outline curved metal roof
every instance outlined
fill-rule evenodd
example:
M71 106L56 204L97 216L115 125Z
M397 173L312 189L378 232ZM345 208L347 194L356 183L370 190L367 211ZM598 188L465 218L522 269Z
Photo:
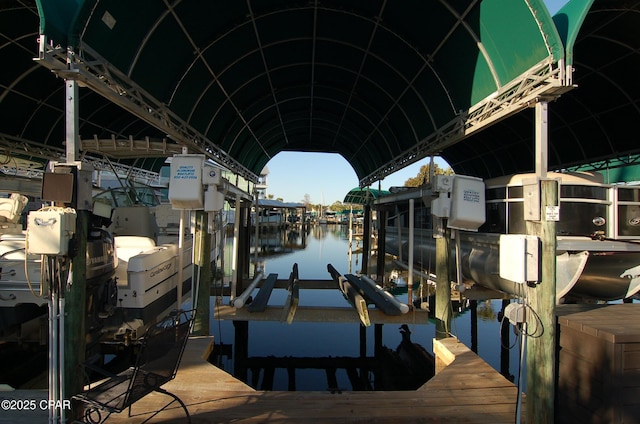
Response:
M640 86L637 82L637 71L640 67L640 39L637 35L637 29L640 24L640 0L599 0L592 3L574 0L553 16L559 33L567 45L568 66L573 68L573 83L578 87L549 104L549 169L559 170L586 163L618 158L623 158L640 153L640 145L637 140L635 123L640 122ZM534 168L534 114L532 110L522 112L486 129L473 138L444 150L443 155L456 172L488 178L519 172L531 172Z
M115 160L153 170L181 144L203 153L251 180L279 151L338 152L351 164L364 186L432 153L440 153L458 173L487 177L509 170L530 170L533 154L521 155L532 148L533 125L528 112L516 113L541 96L555 97L562 92L572 73L565 72L563 40L541 0L501 1L442 0L437 2L339 1L256 0L244 2L198 2L191 0L121 2L116 0L38 0L10 0L0 3L0 56L4 65L0 73L0 146L31 158L58 155L64 150L64 83L45 68L62 77L72 76L91 89L81 89L80 130L84 151L106 153ZM611 88L629 86L633 78L617 67L637 59L630 35L611 33L616 23L607 26L589 22L602 18L607 5L622 3L602 0L593 5L576 40L572 62L580 89L567 93L549 107L555 120L560 104L571 102L575 93L586 91L578 77L603 78ZM592 149L573 139L567 148L553 144L550 159L554 165L584 161ZM591 47L609 38L627 41L627 55L607 68ZM608 20L622 19L629 26L639 2L623 2ZM558 131L579 132L568 124L583 124L568 111L551 131L552 145ZM608 151L596 152L600 157L621 150L616 134L609 134ZM575 101L582 110L593 110L593 93ZM67 65L66 44L74 46L72 73ZM48 36L37 61L39 33ZM627 106L638 97L628 92ZM501 123L481 132L477 131L496 121Z
M361 188L357 187L352 189L346 194L342 203L347 204L357 204L364 205L372 203L376 199L381 196L390 194L390 191L386 190L373 189L368 187Z

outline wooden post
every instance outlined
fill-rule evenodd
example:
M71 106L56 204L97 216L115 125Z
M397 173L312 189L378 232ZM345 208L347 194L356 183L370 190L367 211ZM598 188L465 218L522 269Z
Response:
M359 354L361 358L365 358L367 354L367 338L366 327L362 325L359 325Z
M371 232L371 207L368 205L364 205L363 210L364 217L363 228L363 239L362 262L362 274L368 275L369 269L370 244Z
M377 279L380 284L384 287L385 279L384 281L385 273L385 262L386 240L386 229L388 213L386 209L377 209L378 219L378 234L377 251L376 272L378 277Z
M233 242L232 248L231 269L232 273L231 278L230 297L229 301L232 302L238 293L242 293L242 287L237 285L241 279L241 274L238 270L238 257L240 240L239 242L241 219L241 199L240 194L236 194L234 215Z
M383 336L383 324L374 324L374 356L377 361L381 361L383 357L383 344L382 340ZM373 373L374 371L374 386L376 390L382 390L383 384L381 384L384 377L383 376L384 373L378 368L380 367L375 367Z
M539 236L541 243L540 261L541 265L541 282L527 287L526 300L530 308L526 313L526 327L528 333L535 332L535 337L528 337L526 349L527 361L526 367L527 373L526 394L527 392L526 422L554 422L556 326L555 318L556 296L556 222L559 204L558 181L547 179L548 153L548 105L546 101L540 101L535 107L536 176L540 182L540 221L527 221L527 234Z
M470 300L471 337L471 349L474 353L478 354L478 317L477 310L478 304L477 300Z
M211 262L210 258L211 246L211 236L208 230L208 213L203 211L196 211L195 243L194 244L194 274L197 278L198 284L192 288L193 294L196 300L195 304L196 312L193 330L193 335L208 336L210 332L209 324L210 310L209 304L211 287Z
M554 206L558 206L558 182L554 180L541 180L541 222L528 222L528 234L535 233L541 240L541 280L539 284L527 288L527 302L530 308L526 314L526 322L529 333L535 331L535 337L528 337L526 350L527 358L527 381L526 385L527 401L527 422L554 422L554 416L556 326L555 321L556 291L556 222L551 218Z
M415 199L411 198L409 201L408 220L409 218L408 226L409 230L408 237L408 262L407 291L407 304L411 310L413 307L413 294L412 290L413 286L414 257L414 246L415 210Z
M72 394L81 392L85 383L84 379L85 371L83 367L86 354L85 328L86 302L86 254L90 212L85 210L77 210L76 223L77 254L72 260L72 282L64 289L65 310L60 313L65 313L64 326L64 392L64 397L69 399Z
M259 203L259 192L254 187L254 215L255 219L254 226L254 270L253 274L257 275L261 267L259 261L260 231L260 219L259 212L260 214Z
M250 274L250 257L251 235L251 203L243 201L241 210L242 222L240 229L240 248L238 265L239 269L240 285L242 285L242 290L238 292L241 293L244 288L244 280L249 278Z
M510 351L509 346L511 345L510 340L511 327L507 322L503 322L500 331L501 348L500 351L500 373L506 378L512 382L514 377L510 374ZM510 304L510 299L502 299L502 311L504 312L506 306Z
M248 350L249 321L233 321L235 335L234 336L234 368L233 375L242 381L248 382L248 372L247 368Z
M452 313L450 305L451 298L450 257L450 245L451 230L446 228L443 237L436 238L436 306L435 310L436 330L436 339L442 339L448 337L451 329Z

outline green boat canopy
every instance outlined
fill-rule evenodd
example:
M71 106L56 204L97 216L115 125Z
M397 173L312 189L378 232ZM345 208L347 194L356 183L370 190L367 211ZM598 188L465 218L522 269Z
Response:
M571 1L552 18L541 0L459 0L387 2L383 0L303 2L295 0L253 0L245 2L78 0L7 0L0 3L0 55L4 65L0 71L0 143L9 162L57 160L65 151L65 78L76 79L81 85L78 108L80 148L84 159L105 156L112 162L157 172L166 158L184 148L204 155L254 182L261 169L280 151L339 153L349 162L364 187L434 153L443 157L456 172L486 178L533 169L534 129L532 105L541 100L550 101L549 168L554 169L639 151L631 134L640 115L635 70L640 68L637 28L640 20L639 3L615 0Z
M343 201L344 204L355 204L364 205L372 203L376 199L382 196L390 194L390 192L386 190L372 189L367 187L363 188L357 187L350 190L345 197Z

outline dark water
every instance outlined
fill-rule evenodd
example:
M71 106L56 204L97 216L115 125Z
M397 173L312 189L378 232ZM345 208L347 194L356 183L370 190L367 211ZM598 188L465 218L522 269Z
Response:
M356 357L360 355L360 324L312 323L297 323L290 324L273 322L249 322L248 356L303 357ZM331 225L312 227L306 237L306 248L263 257L265 274L278 273L280 279L287 279L294 263L298 264L300 279L330 279L326 265L330 263L343 274L360 272L362 262L362 254L349 254L347 226ZM477 352L483 359L497 370L501 370L500 347L500 323L496 317L502 306L502 300L477 301ZM347 306L347 302L338 290L308 290L300 289L300 306ZM451 332L466 345L472 348L472 315L468 301L459 306L454 304L456 313ZM327 390L328 385L325 371L320 369L296 369L296 390ZM412 324L412 313L422 314L426 312L408 312L406 323L410 327L412 342L418 343L431 353L435 329L435 324ZM215 337L216 343L234 344L234 327L230 321L211 321L211 332ZM383 345L394 350L402 340L397 324L383 325ZM513 346L508 354L509 373L517 378L519 354L516 337L509 328L509 345ZM286 369L276 369L274 379L273 390L287 390L288 378ZM287 290L274 289L268 305L283 306L287 297ZM284 238L272 235L268 236L273 247L277 244L275 240L286 240L291 245L302 246L302 237L294 234ZM366 328L366 356L374 356L374 326ZM346 371L339 369L336 374L339 389L352 390ZM217 364L233 374L233 359L223 357ZM407 294L398 294L399 301L407 303ZM353 250L362 246L354 241ZM222 303L228 304L229 298L223 298ZM251 371L247 383L251 383ZM369 262L375 264L375 258Z

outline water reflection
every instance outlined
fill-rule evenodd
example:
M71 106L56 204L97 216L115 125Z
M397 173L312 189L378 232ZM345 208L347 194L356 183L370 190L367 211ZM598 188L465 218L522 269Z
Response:
M432 341L435 336L435 326L431 324L415 324L414 315L426 313L416 310L408 312L404 328L392 324L363 327L356 320L352 323L317 323L299 322L287 323L254 321L247 323L215 321L210 324L216 341L218 355L212 358L212 362L258 389L311 391L386 390L413 389L420 386L433 373L425 363L432 355ZM273 246L273 248L260 248L256 256L252 255L252 260L257 260L266 274L277 273L280 279L286 279L291 272L293 264L297 262L300 280L330 280L326 267L329 263L346 273L358 273L362 262L361 240L354 240L349 252L348 227L340 225L316 225L304 229L284 230L260 233L260 246ZM454 314L452 333L494 367L507 375L518 374L509 369L517 365L518 352L501 350L501 331L497 313L502 307L500 300L480 301L476 310L476 302L464 301L451 303ZM309 290L302 288L300 292L300 306L312 306L343 307L349 305L340 290ZM268 304L281 307L286 301L288 291L275 289ZM397 295L402 302L408 302L406 292ZM228 304L229 298L220 298L218 302ZM229 345L233 345L233 355L229 355ZM212 298L212 311L217 300ZM368 261L375 264L375 258ZM514 336L507 333L507 339ZM425 369L426 373L416 372Z

